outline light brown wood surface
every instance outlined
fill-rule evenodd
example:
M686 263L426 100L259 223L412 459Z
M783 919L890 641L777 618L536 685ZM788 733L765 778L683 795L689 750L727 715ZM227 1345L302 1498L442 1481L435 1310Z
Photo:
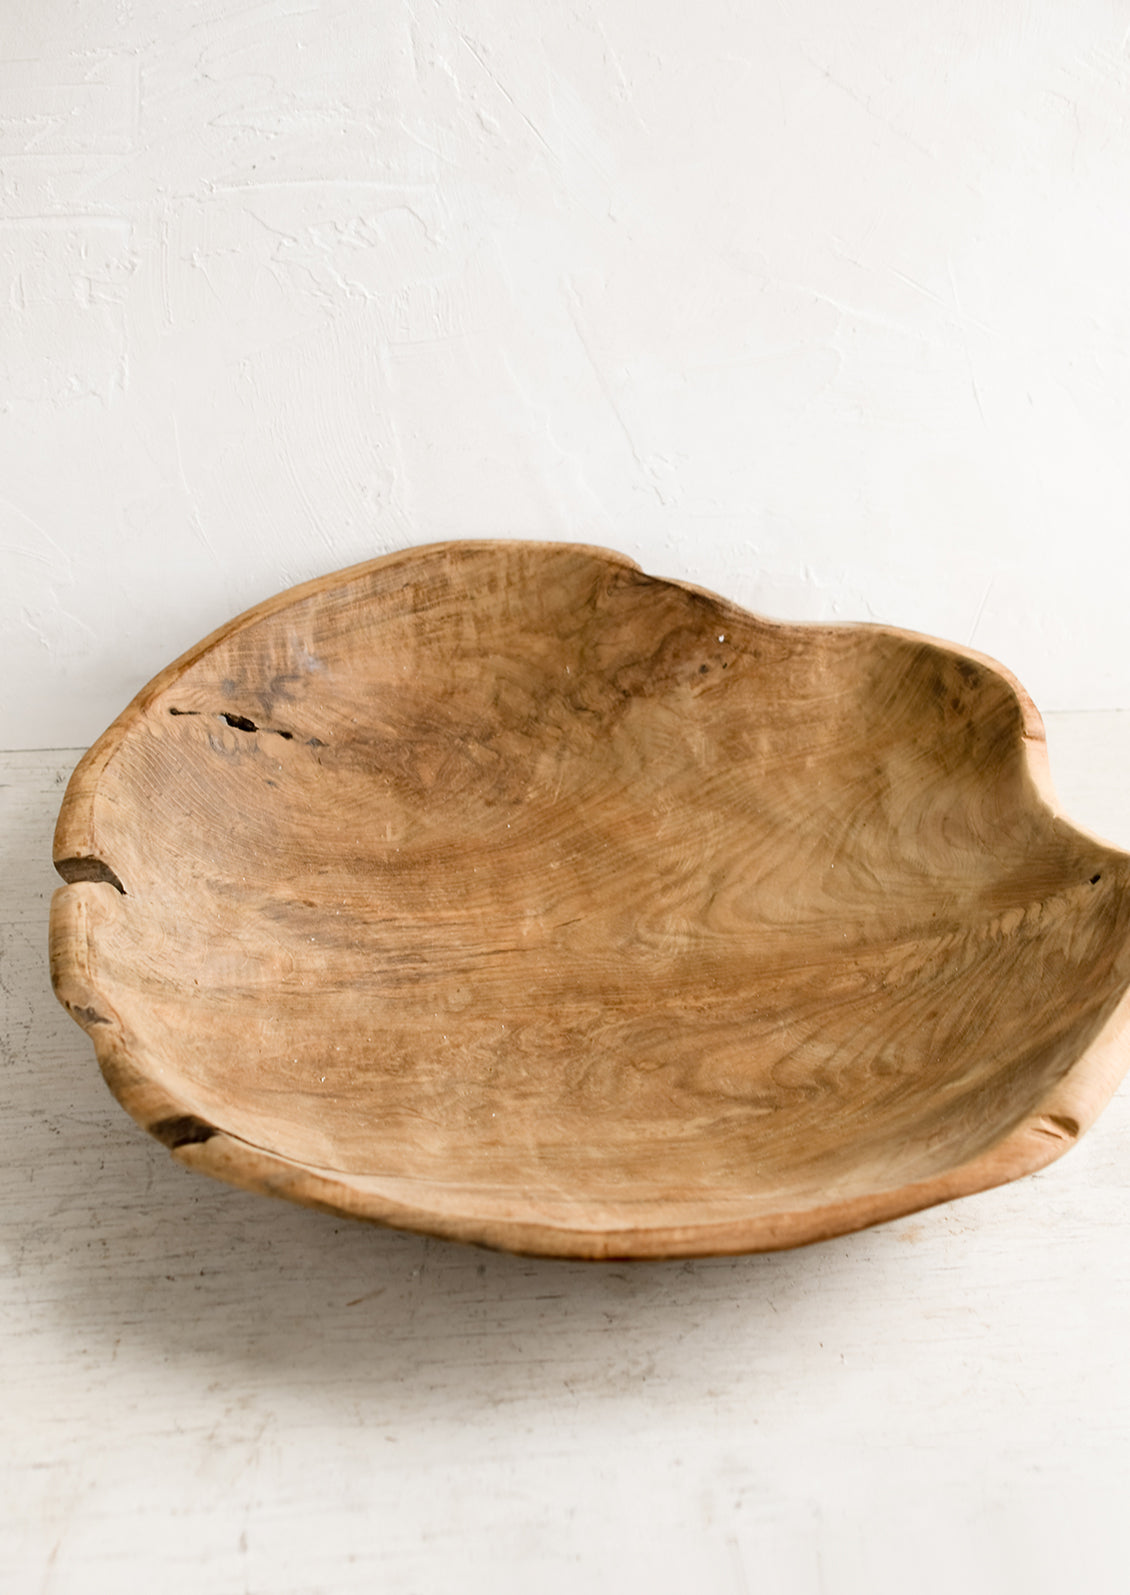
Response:
M186 1163L241 1185L397 1225L508 1248L576 1256L671 1256L780 1247L828 1236L1018 1176L1057 1157L1095 1117L1129 1062L1130 857L1072 827L1054 808L1037 712L1006 671L971 652L880 627L775 625L683 584L650 578L620 556L576 546L497 542L441 544L392 556L282 594L219 631L153 681L78 765L59 817L54 857L65 881L52 906L52 972L59 997L91 1036L107 1080L125 1107Z

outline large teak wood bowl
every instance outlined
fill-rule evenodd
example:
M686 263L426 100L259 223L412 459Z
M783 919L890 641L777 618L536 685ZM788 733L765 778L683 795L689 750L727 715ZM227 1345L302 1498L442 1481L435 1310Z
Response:
M253 1189L407 1228L524 1251L582 1257L691 1255L784 1247L850 1230L1016 1177L1056 1158L1096 1116L1126 1067L1130 999L1130 857L1071 826L1054 807L1038 713L1002 668L971 652L882 627L776 625L680 582L653 579L619 555L566 545L463 541L398 554L292 590L232 622L155 678L79 763L58 820L51 939L56 992L93 1040L106 1078L123 1105L185 1164Z

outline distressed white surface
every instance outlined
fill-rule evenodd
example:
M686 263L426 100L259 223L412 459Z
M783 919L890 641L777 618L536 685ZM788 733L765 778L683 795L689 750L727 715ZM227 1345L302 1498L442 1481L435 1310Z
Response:
M200 1590L278 1595L625 1595L954 1595L1125 1595L1130 1469L1130 1091L1125 1086L1080 1146L1045 1172L1011 1186L865 1233L780 1256L632 1267L520 1260L365 1228L225 1189L183 1171L119 1111L100 1081L89 1043L52 999L44 964L51 825L76 753L0 754L0 1055L6 1154L0 1165L0 1304L5 1392L0 1408L0 1586L23 1595L199 1595ZM1080 822L1130 846L1130 713L1052 716L1052 767L1067 810Z
M294 581L412 542L481 534L576 538L624 549L656 573L685 576L774 616L880 619L973 644L1006 660L1045 708L1130 706L1130 653L1122 645L1130 452L1130 4L1116 0L952 0L925 8L891 0L521 0L184 0L7 0L0 23L0 672L0 747L88 742L166 659L244 606Z

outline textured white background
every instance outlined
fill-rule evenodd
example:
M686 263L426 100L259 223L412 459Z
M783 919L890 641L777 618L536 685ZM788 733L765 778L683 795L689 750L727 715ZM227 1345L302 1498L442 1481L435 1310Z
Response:
M392 548L449 536L524 535L601 542L776 616L880 619L973 644L1012 665L1044 708L1130 706L1130 654L1122 639L1130 492L1130 5L1102 0L695 0L325 0L85 0L6 0L0 11L0 596L1 746L67 746L90 741L146 678L218 622L282 586Z
M193 1180L128 1122L99 1082L88 1042L52 1000L43 963L51 827L73 760L147 677L210 628L279 587L389 549L446 536L521 535L600 541L774 615L887 620L978 645L1015 667L1045 709L1130 707L1130 655L1123 638L1130 469L1130 3L1023 0L635 0L279 0L1 0L0 62L0 746L72 751L0 755L0 1329L0 1585L21 1595L353 1595L953 1595L1125 1595L1130 1474L1130 1108L1125 1087L1077 1152L1033 1179L876 1230L783 1256L609 1269L517 1260L346 1225ZM1050 718L1052 764L1069 814L1129 846L1130 715L1073 713Z

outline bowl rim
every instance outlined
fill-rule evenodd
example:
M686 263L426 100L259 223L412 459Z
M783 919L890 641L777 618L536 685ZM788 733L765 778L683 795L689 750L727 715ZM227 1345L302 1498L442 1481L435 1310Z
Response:
M118 751L158 697L219 644L301 602L368 577L380 569L455 550L566 551L586 554L644 575L635 559L597 545L553 540L493 538L443 540L394 551L284 589L225 622L166 666L142 688L78 762L67 787L55 829L53 859L65 882L52 895L49 930L51 979L58 999L90 1036L104 1077L121 1106L143 1127L163 1141L180 1163L239 1187L388 1226L520 1253L583 1259L680 1258L780 1250L839 1236L1015 1180L1053 1163L1094 1123L1130 1066L1130 984L1091 1041L1023 1120L986 1151L933 1178L813 1207L697 1224L616 1226L551 1224L516 1212L502 1216L444 1213L384 1191L364 1188L365 1178L287 1158L200 1120L130 1057L123 1026L91 972L90 927L121 902L122 887L99 845L94 809L100 782ZM1130 863L1130 854L1071 821L1062 811L1052 782L1043 721L1031 697L1008 668L979 650L906 629L870 622L774 621L755 615L760 624L801 632L871 632L936 648L952 659L972 662L1004 682L1021 710L1020 742L1033 799L1082 844L1098 845ZM648 580L696 594L745 616L753 613L708 589L679 579L648 576Z

